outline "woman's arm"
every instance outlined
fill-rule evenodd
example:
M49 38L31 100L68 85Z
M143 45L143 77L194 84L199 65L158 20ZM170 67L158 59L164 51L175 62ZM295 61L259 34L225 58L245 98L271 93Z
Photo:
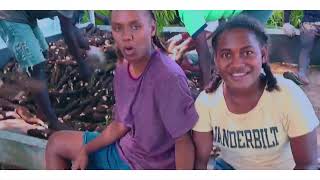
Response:
M195 169L199 169L206 170L207 168L207 164L209 160L211 149L212 151L213 142L213 138L212 131L208 132L201 132L193 131L193 139L195 146Z
M293 169L317 169L317 138L316 129L313 130L313 131L307 134L298 137L290 138L290 143L294 160L296 164L295 168Z
M176 169L188 169L190 170L194 168L194 162L195 156L194 145L189 131L188 133L187 133L176 139L175 144Z

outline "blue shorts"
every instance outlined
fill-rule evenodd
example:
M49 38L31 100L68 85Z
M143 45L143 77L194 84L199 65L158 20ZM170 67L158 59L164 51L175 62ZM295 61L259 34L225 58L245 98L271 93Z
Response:
M89 170L130 170L130 168L128 164L120 157L115 143L114 143L104 147L97 151L89 154L89 158L87 168ZM89 132L87 131L83 133L83 143L86 144L94 139L98 136L99 136L99 133L95 132Z
M0 20L0 37L4 40L8 47L14 54L17 61L22 68L28 72L28 68L41 63L45 61L43 54L44 51L48 50L48 45L41 31L37 25L31 26L28 24L13 22L4 20Z
M221 158L216 158L213 162L213 168L216 170L235 170L233 167Z

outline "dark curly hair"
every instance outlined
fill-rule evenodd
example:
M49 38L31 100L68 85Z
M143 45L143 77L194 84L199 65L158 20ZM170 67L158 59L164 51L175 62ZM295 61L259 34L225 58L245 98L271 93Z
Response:
M241 28L241 29L245 29L255 34L256 37L261 46L267 46L268 44L268 37L265 32L263 27L260 23L260 22L253 18L244 15L240 15L233 18L228 21L221 24L216 30L212 39L212 46L216 52L219 40L219 39L223 33L224 32L229 30ZM267 86L266 89L268 91L279 90L279 86L277 85L277 81L272 72L270 67L267 63L263 63L262 66L263 69L265 74L260 74L260 79L265 82ZM218 88L222 81L222 79L218 74L214 74L213 80L210 83L205 89L206 93L211 93L215 91Z
M164 52L168 52L167 51L165 47L158 36L156 35L152 37L152 41L154 45L162 51ZM157 20L155 15L153 11L151 10L147 10L148 13L152 19L156 22ZM117 49L117 53L116 51L118 57L122 58L123 56L120 51L120 50ZM111 12L112 14L112 11Z

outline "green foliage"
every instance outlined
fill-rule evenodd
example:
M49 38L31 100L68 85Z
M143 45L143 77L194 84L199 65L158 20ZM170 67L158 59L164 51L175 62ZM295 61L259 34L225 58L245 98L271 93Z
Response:
M157 23L158 33L162 31L163 27L173 25L180 25L178 21L177 23L178 15L175 10L157 10L155 11L154 12L155 16L157 20ZM109 17L110 17L110 11L108 10L95 10L97 13L105 15ZM86 11L85 10L85 14L82 20L82 22L88 22L89 20L88 12ZM99 22L96 23L99 24Z
M157 33L161 32L165 26L182 26L181 22L179 20L177 12L174 10L155 10L154 13L156 17L157 21L157 25L158 29L157 28ZM272 15L268 21L266 26L269 28L279 28L283 26L284 20L284 14L283 10L275 10ZM301 10L293 10L291 14L291 16L290 20L291 24L298 28L303 16L303 11ZM109 17L110 15L110 11L108 10L94 10L97 12L101 14L105 15ZM86 22L89 21L88 14L86 10L82 22ZM100 24L102 23L97 21L99 20L97 20L96 24Z
M172 25L176 23L178 16L176 12L177 11L171 10L156 10L158 11L153 11L155 15L157 22L157 29L158 33L162 31L163 27Z
M278 27L278 28L283 26L284 20L284 12L281 10L275 10L272 15L268 21L266 26L270 28L273 28ZM293 10L291 14L290 21L291 24L297 28L298 28L300 23L301 23L303 15L303 11L301 10Z
M95 12L100 13L98 14L104 15L109 17L110 15L110 11L108 10L95 10ZM82 23L88 22L89 20L89 16L88 11L85 11L84 15L82 19ZM102 25L103 23L103 22L97 19L96 20L96 24L98 25Z
M293 11L291 14L290 21L292 24L293 25L296 27L300 27L299 26L302 20L303 16L303 11L301 10L295 10L297 11Z
M158 32L162 32L163 27L168 26L176 25L180 26L182 25L178 20L178 15L176 11L170 10L162 10L158 11L154 11L157 19ZM270 28L279 28L283 26L284 20L284 14L283 10L275 10L272 15L268 21L266 26ZM290 20L291 24L297 28L298 28L302 20L303 15L303 11L301 10L293 10L291 14Z
M284 20L284 16L283 11L276 10L278 11L273 11L272 15L267 22L267 25L266 26L270 28L273 27L282 27Z

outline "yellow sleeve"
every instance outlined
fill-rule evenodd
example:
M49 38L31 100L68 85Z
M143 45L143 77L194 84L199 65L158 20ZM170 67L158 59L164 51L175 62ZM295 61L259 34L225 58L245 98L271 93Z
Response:
M205 102L208 100L208 97L206 93L204 92L202 92L198 97L196 100L195 105L196 110L198 114L199 118L197 122L193 128L194 131L201 132L208 132L212 131L211 120L209 109Z
M287 117L284 123L284 126L287 131L289 137L294 138L292 137L297 137L303 135L304 135L312 131L319 125L319 121L316 115L311 103L306 95L300 87L295 84L291 81L288 81L284 83L286 85L283 89L286 96L285 106L287 107Z

